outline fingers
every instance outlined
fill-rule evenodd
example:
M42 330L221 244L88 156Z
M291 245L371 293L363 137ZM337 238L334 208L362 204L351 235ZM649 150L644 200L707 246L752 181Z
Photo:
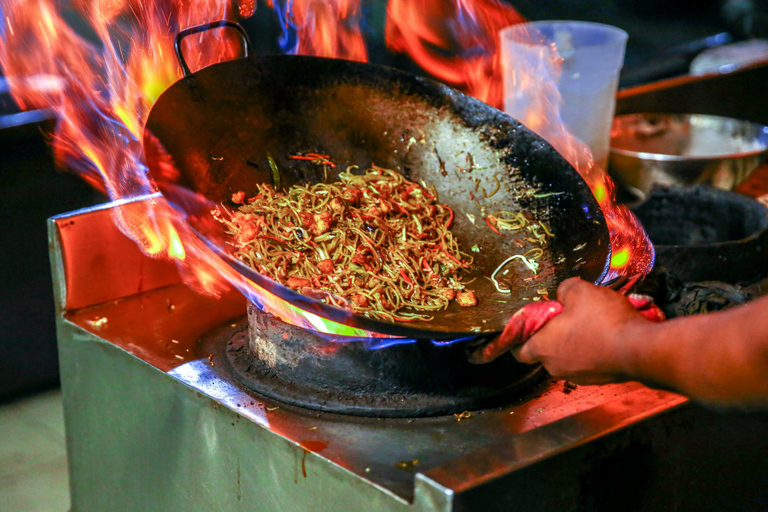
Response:
M573 337L578 341L579 350L595 337L610 337L619 325L637 315L635 309L627 298L615 291L600 287L578 278L564 280L557 289L558 300L532 303L519 310L508 322L501 335L471 355L470 361L477 364L490 362L505 352L509 350L518 361L528 364L540 362L547 366L553 360L560 361L559 352L574 351L573 344L565 342ZM559 318L550 326L546 325L562 313L564 318Z
M562 304L562 312L544 325L531 325L532 329L524 329L517 346L510 347L510 351L519 362L527 364L541 363L552 376L587 383L610 382L622 374L620 341L628 323L643 321L630 300L620 293L577 278L564 280L558 288L557 303ZM635 301L640 305L648 305Z

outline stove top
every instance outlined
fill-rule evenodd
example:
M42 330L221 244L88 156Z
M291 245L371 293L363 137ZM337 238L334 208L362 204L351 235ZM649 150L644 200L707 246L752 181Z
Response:
M105 472L118 471L123 475L141 467L144 476L132 475L126 484L150 489L148 500L175 489L185 495L168 501L168 511L189 499L215 499L234 507L247 495L264 493L310 505L319 493L327 503L364 502L368 510L398 509L412 503L426 510L452 510L455 502L488 484L500 485L523 469L685 403L686 399L673 393L649 389L637 383L566 388L563 381L547 380L508 406L427 418L364 418L304 409L264 398L241 385L207 346L221 338L221 343L244 328L245 299L234 291L217 298L201 296L181 283L173 263L147 258L113 226L110 204L56 217L50 221L57 306L61 313L58 326L65 412L72 469L73 510L102 509L123 492L91 494ZM258 506L259 510L284 509Z

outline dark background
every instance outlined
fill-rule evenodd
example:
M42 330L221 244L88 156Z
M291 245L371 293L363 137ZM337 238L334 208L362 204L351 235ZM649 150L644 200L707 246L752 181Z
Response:
M13 127L7 126L16 111L6 95L0 95L0 243L0 402L58 385L58 375L52 286L48 258L46 219L56 214L95 204L105 200L78 178L56 169L46 140L53 123L44 121ZM714 0L684 1L646 0L642 2L627 0L519 0L513 4L527 19L566 19L595 21L614 25L626 30L629 34L622 85L633 85L683 72L703 38L727 31L735 39L746 37L744 18L738 9L745 5L754 12L755 6L744 0L732 1L726 18L720 2ZM364 1L371 61L391 65L413 71L419 71L406 57L390 55L383 46L384 1ZM244 22L259 53L277 53L279 48L276 42L280 29L274 15L261 3L255 17ZM750 25L752 31L762 30L760 13L764 3L759 3Z

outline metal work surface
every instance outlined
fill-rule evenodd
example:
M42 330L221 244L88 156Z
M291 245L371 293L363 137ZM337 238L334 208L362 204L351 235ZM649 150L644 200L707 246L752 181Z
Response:
M125 297L125 285L103 280L106 275L115 276L113 265L134 265L133 259L148 259L135 248L120 243L120 232L99 218L110 218L109 207L59 217L51 221L54 275L59 289L57 295L59 341L71 475L73 510L211 510L333 510L348 509L385 510L454 510L454 501L483 486L502 485L519 471L685 402L684 398L669 392L651 390L636 383L583 387L566 394L562 381L549 380L519 402L502 408L429 418L397 419L361 418L306 410L263 399L237 384L216 360L194 352L197 339L245 313L245 302L233 292L218 299L200 296L172 278L174 267L158 272L158 262L133 266L140 275L125 276L131 283L138 278L143 291ZM95 297L107 301L70 311L65 297L76 297L78 306L88 304L89 285L65 277L88 260L102 263L92 266L89 280L103 283ZM99 224L100 230L91 231L88 246L76 246L71 242L83 239L77 228ZM111 252L121 250L119 259Z

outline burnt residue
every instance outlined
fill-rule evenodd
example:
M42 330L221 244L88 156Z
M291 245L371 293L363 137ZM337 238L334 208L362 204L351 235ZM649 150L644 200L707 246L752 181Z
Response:
M672 271L664 267L656 267L642 282L637 285L634 291L653 297L654 301L662 310L667 318L673 318L718 311L741 305L765 293L760 281L753 283L733 284L715 280L692 282L684 282Z

